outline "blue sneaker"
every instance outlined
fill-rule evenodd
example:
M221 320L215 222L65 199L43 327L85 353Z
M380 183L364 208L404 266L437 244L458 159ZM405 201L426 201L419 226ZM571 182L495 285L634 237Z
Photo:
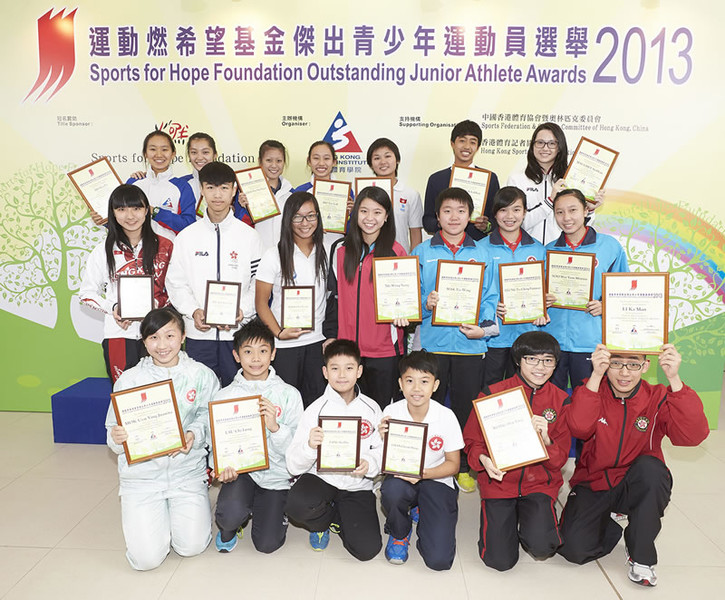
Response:
M227 553L231 552L236 546L238 542L238 534L234 535L231 540L224 542L222 539L221 532L219 531L216 536L215 541L215 547L218 552Z
M393 564L402 564L407 561L409 554L408 548L411 532L404 539L397 539L390 535L385 550L385 556L388 561Z
M420 507L416 506L410 510L410 516L412 520L412 523L417 524L419 521L419 508Z
M329 543L330 537L330 530L328 529L323 532L310 532L309 537L309 542L313 550L318 551L322 551L326 549Z

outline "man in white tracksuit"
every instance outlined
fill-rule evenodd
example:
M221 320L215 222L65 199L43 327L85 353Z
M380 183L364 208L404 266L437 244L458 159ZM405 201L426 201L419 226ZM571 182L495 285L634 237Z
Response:
M254 299L256 270L262 254L262 244L257 232L234 216L231 206L237 186L234 171L225 163L213 162L203 167L199 174L204 197L207 203L207 210L203 218L182 231L175 240L174 250L167 274L166 285L172 305L184 316L187 330L186 350L191 357L205 364L217 374L223 386L230 385L239 367L233 357L233 335L242 323L251 319L255 314ZM206 323L204 315L207 281L232 282L242 284L236 324L232 326L211 326Z

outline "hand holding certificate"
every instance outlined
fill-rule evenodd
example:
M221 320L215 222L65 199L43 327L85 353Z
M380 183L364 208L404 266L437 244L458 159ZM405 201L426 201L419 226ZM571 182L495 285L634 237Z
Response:
M513 469L549 459L548 453L542 439L532 423L532 412L522 386L472 401L492 460L497 469L503 471Z
M317 472L339 472L348 473L355 470L360 462L361 435L360 435L361 417L324 417L320 416L319 425L323 431L323 441L318 447Z
M281 321L280 325L283 329L292 328L297 328L305 330L313 330L315 326L315 290L314 286L282 286L281 311Z
M388 431L385 436L383 452L382 474L400 475L420 479L423 475L428 424L392 419L388 419Z
M215 469L218 474L228 467L233 468L237 473L241 473L269 469L269 461L265 423L260 411L261 396L248 397L214 401L209 403L210 426Z
M101 215L105 224L108 217L108 204L111 193L115 188L123 183L120 179L107 157L103 157L98 160L72 171L67 174L74 186L89 209Z
M582 136L564 176L568 188L578 188L590 202L594 202L597 191L603 188L620 153Z
M506 313L503 320L503 324L530 323L541 317L546 317L546 308L544 282L544 265L543 261L499 264L499 276L501 301L506 307Z
M119 317L123 320L142 321L145 317L153 308L153 278L150 276L136 275L132 276L128 275L120 275L118 278L118 311Z
M412 256L373 258L373 279L376 323L388 323L398 319L406 319L410 321L418 321L422 320L420 289L419 258Z
M484 213L491 175L491 171L484 169L453 166L451 172L449 187L454 187L461 188L468 192L473 201L474 208L470 216L470 221L473 222Z
M554 251L547 251L547 265L546 269L547 283L547 292L556 296L556 300L552 307L586 311L588 302L592 299L596 255L591 253L573 253Z
M237 181L240 189L247 199L247 207L254 224L281 214L274 195L260 166L252 168L236 171Z
M318 202L324 231L336 233L345 233L347 218L347 204L350 193L351 184L346 182L316 179L313 186L313 194Z
M485 263L438 260L435 290L439 293L439 300L432 313L432 325L458 326L465 324L478 325Z
M602 342L608 350L620 353L659 354L663 345L668 341L669 273L604 273L602 280L602 298L603 320Z
M160 382L112 393L111 400L118 425L125 429L128 438L123 444L127 461L129 465L172 453L183 448L186 443L171 379Z
M204 318L206 324L212 326L221 326L232 327L236 326L240 300L241 296L241 284L237 282L207 281L207 285L205 301Z

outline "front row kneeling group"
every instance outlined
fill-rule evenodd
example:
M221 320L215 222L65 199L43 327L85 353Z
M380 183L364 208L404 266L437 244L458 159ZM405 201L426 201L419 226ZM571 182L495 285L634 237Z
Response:
M471 468L477 472L481 498L479 554L486 565L503 572L516 564L520 545L537 560L547 559L557 552L573 563L582 564L610 553L623 534L612 513L624 514L629 521L624 533L630 580L643 585L655 586L657 556L654 543L672 489L672 477L664 462L660 441L666 434L675 445L697 446L709 432L700 397L679 379L680 356L672 345L665 345L658 362L670 385L652 385L641 379L650 362L644 355L615 355L600 344L592 354L592 376L570 396L549 382L561 352L554 336L538 331L523 333L511 348L517 374L480 392L482 396L523 385L533 413L533 424L547 448L549 460L504 472L495 468L474 410L462 431L453 412L431 398L438 385L436 355L425 351L413 352L399 360L401 399L381 410L377 403L359 392L357 382L363 369L357 344L340 338L325 347L323 373L328 383L323 395L304 410L300 393L277 376L270 364L275 355L274 334L257 318L244 325L234 336L234 357L241 366L232 384L220 390L216 374L183 353L184 321L171 307L151 311L140 326L148 357L121 375L114 388L119 391L172 378L187 444L180 452L132 465L127 464L122 445L128 436L110 407L107 419L108 444L118 455L123 528L130 565L139 571L158 567L172 548L182 557L204 552L212 537L212 517L208 491L209 401L258 395L266 429L270 468L238 475L231 467L215 474L221 484L214 517L219 528L215 542L218 552L231 552L251 520L251 541L259 552L272 553L284 544L288 521L309 530L311 548L325 550L334 532L355 559L370 560L380 552L382 541L374 490L381 479L380 496L388 539L384 554L391 564L405 563L415 523L418 551L429 569L449 570L455 557L458 508L455 478L464 452ZM380 475L383 441L391 418L429 424L422 478ZM360 463L352 473L317 473L317 449L325 437L317 422L320 416L361 417ZM554 508L573 437L584 441L561 519Z

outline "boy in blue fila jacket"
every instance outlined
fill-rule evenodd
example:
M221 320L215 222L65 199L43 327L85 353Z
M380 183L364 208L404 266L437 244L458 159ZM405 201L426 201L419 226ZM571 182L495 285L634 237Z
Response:
M411 253L419 257L421 273L421 296L423 303L423 320L421 326L421 345L425 350L436 353L439 364L438 378L441 383L432 398L443 404L448 391L450 396L450 405L461 427L465 425L472 406L471 402L480 393L483 368L483 357L488 347L483 338L499 333L494 321L497 297L488 252L465 232L474 206L469 193L459 188L447 188L437 196L435 210L441 229L429 240L417 246ZM440 259L464 262L484 262L486 266L480 303L479 320L478 324L464 324L457 327L432 325L432 311L439 301L439 294L435 289L438 263ZM462 491L471 492L475 490L475 479L470 476L466 458L463 454L457 482Z
M244 324L234 335L234 358L242 365L233 382L215 395L214 401L260 395L259 410L265 422L269 463L269 469L239 474L230 466L217 475L222 484L217 501L215 516L219 529L215 543L218 552L230 552L235 548L245 525L252 519L251 535L254 546L259 552L270 553L280 548L286 540L287 522L284 511L291 480L285 461L285 454L295 432L303 411L301 395L294 387L285 383L270 366L275 354L274 337L271 331L258 317Z
M555 218L562 232L557 240L546 245L546 250L579 253L591 253L596 254L592 299L586 306L586 311L557 308L549 308L550 323L546 330L557 339L563 353L551 380L558 388L565 389L570 379L572 390L579 386L592 372L591 354L602 340L602 273L630 272L626 254L617 240L611 236L599 233L585 223L588 212L587 200L578 189L565 189L557 194L553 202ZM554 301L553 295L547 295L547 304Z
M490 257L490 267L498 300L497 311L497 321L500 334L487 340L488 348L484 363L483 388L515 375L515 367L511 357L511 348L515 340L523 333L536 330L546 322L544 316L533 323L503 324L506 309L500 296L499 264L544 261L546 257L544 245L532 238L522 227L526 214L526 194L520 189L513 186L505 186L495 194L492 211L496 226L490 235L479 242L482 247L486 248Z

